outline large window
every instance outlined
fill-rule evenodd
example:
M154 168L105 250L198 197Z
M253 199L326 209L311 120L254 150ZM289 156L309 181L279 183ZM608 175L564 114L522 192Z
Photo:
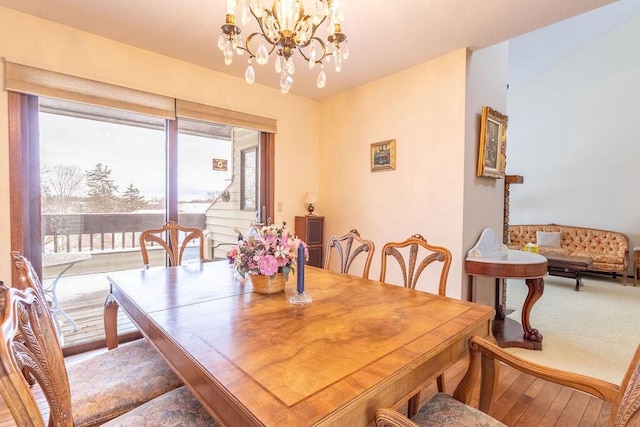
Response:
M167 220L176 220L184 225L199 227L206 232L207 257L218 257L214 249L237 240L235 228L246 229L258 218L258 206L269 191L265 186L273 179L258 179L261 132L231 126L181 118L172 121L142 114L47 98L11 94L10 113L14 117L10 140L11 150L26 157L12 166L23 181L18 187L27 190L15 192L21 202L12 207L12 246L33 261L58 309L56 316L64 337L66 352L100 346L104 338L102 308L108 289L107 272L142 267L138 241L140 232L150 228L158 228ZM240 209L240 176L250 176L261 187L253 189L253 210ZM242 172L240 150L253 150L255 157L250 171ZM136 330L120 312L119 333ZM156 251L154 265L165 265L164 252ZM23 235L23 246L13 235ZM25 109L29 99L37 101ZM178 131L171 137L172 128Z

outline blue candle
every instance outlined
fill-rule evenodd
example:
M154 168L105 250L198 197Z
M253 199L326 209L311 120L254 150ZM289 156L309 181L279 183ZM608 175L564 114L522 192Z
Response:
M304 293L304 279L305 257L305 249L302 243L298 246L297 259L297 292L300 294Z

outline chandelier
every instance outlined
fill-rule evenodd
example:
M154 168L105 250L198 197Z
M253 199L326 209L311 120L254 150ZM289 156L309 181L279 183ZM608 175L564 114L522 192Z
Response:
M288 93L293 83L293 77L295 70L293 55L296 49L307 62L311 70L317 65L321 68L316 81L317 88L323 88L326 83L326 75L324 71L324 63L333 59L336 72L340 72L343 60L347 59L349 55L345 34L341 32L343 13L340 0L310 0L314 3L311 15L304 11L304 0L242 0L240 6L242 26L246 26L252 15L259 27L259 31L250 34L243 40L241 34L241 28L237 26L234 12L237 5L237 0L227 0L226 23L222 26L218 44L219 49L223 52L225 62L228 66L233 62L234 53L241 56L247 53L249 57L245 75L246 82L252 85L255 81L255 71L253 67L253 61L260 65L267 64L271 54L275 52L275 70L280 76L281 93ZM327 42L323 41L315 32L327 21Z

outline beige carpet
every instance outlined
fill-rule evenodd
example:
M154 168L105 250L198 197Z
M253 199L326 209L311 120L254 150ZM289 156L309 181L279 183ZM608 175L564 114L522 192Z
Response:
M583 278L584 285L579 292L574 291L575 281L571 279L550 276L546 276L544 294L531 311L531 325L543 334L543 351L538 351L512 348L508 349L512 353L534 362L561 369L596 377L615 383L620 384L632 357L640 341L640 286L634 288L632 278L627 286L622 286L620 281L590 275ZM524 281L509 279L507 290L507 308L516 310L508 316L520 322L522 304L527 292L527 288Z

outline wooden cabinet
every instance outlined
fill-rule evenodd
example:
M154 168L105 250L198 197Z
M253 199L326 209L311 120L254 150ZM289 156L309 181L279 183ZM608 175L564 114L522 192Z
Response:
M308 244L309 259L306 265L314 266L322 268L324 260L323 255L323 240L324 220L323 216L308 215L306 216L295 216L295 232L298 237Z

